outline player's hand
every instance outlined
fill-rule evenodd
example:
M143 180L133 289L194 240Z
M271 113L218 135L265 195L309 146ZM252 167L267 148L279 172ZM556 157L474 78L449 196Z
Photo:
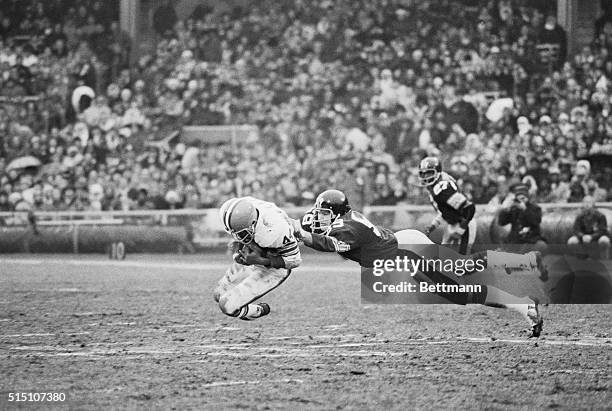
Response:
M291 223L294 230L294 234L295 238L299 241L303 239L302 229L301 227L301 223L299 220L291 219Z
M583 235L582 239L583 243L590 243L592 240L592 236L587 234Z
M233 260L237 263L243 265L249 265L244 258L243 254L239 252L237 252L233 254Z
M238 241L234 240L228 243L228 249L234 254L238 253L242 248L243 246L243 244Z
M244 258L245 264L243 265L264 265L269 261L261 255L256 251L250 248L251 247L246 247L241 253L243 260Z
M428 227L424 230L424 234L428 237L430 237L430 235L433 231L435 228L434 226L430 226Z
M228 248L232 254L232 257L233 261L239 264L243 265L247 265L245 260L244 259L242 251L245 246L241 243L235 240L228 243Z

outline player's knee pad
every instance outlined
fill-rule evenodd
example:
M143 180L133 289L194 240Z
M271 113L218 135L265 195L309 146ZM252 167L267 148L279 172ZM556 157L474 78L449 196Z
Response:
M219 302L221 295L225 294L230 288L232 285L228 279L227 275L220 279L213 293L213 297L216 302Z
M606 236L603 236L599 238L598 243L601 245L605 246L609 246L610 244L610 238Z
M225 314L229 316L236 317L239 313L242 306L238 304L234 301L232 301L231 295L224 295L220 296L218 302L220 310Z
M568 245L575 245L579 244L579 240L577 236L573 236L569 238L567 242Z

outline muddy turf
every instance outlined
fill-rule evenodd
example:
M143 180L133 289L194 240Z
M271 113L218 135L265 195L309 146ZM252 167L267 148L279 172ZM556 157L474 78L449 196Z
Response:
M514 312L477 306L427 305L361 305L359 293L359 269L333 256L307 255L303 266L263 300L271 305L272 314L257 321L246 322L223 316L212 299L212 289L223 272L227 256L129 255L125 261L112 261L101 255L75 256L0 255L0 409L26 408L89 409L326 409L609 409L612 403L612 309L610 305L550 306L542 308L546 321L542 338L527 340L524 319ZM9 393L65 392L65 403L9 402Z

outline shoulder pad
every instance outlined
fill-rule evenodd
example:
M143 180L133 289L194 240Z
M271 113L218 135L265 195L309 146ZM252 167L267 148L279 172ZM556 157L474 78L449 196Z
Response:
M293 228L279 213L272 213L260 212L260 217L255 228L255 241L259 246L267 248L279 248L294 239Z

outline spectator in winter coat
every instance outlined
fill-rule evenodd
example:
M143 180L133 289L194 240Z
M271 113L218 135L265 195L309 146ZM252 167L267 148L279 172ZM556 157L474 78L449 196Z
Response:
M590 196L586 196L583 201L584 208L576 218L574 224L574 234L569 238L567 243L578 253L583 253L589 244L598 244L599 253L599 257L603 259L609 259L610 239L608 231L607 220L604 214L596 208L594 198Z
M513 244L530 245L529 251L538 251L543 252L547 247L545 240L541 234L540 226L542 217L542 209L536 204L531 202L529 198L527 185L521 184L516 184L511 190L514 195L509 206L504 207L500 212L498 218L498 224L503 226L511 223L511 230L506 239L506 243ZM525 252L525 247L520 248Z

